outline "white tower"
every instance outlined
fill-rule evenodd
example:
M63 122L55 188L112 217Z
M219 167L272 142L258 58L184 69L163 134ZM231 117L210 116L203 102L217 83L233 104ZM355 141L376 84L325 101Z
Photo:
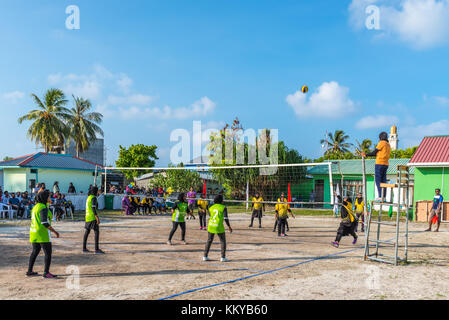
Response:
M391 150L396 150L398 149L398 145L399 139L398 141L397 127L392 125L389 137L389 141L391 148Z

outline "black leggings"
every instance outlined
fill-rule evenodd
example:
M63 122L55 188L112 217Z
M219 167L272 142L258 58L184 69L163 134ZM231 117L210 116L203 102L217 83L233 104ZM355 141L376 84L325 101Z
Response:
M226 256L226 238L225 233L221 233L217 234L220 240L221 244L221 254L222 258L225 258ZM213 242L215 234L213 233L208 233L208 239L206 243L205 251L204 252L204 256L207 257L209 253L210 248Z
M278 219L275 218L275 222L274 226L273 231L276 231L276 229L278 225ZM288 220L286 218L285 225L286 229L289 230Z
M95 237L95 250L99 250L99 228L97 225L94 229ZM91 229L87 229L86 227L83 241L83 250L87 250L87 242Z
M263 225L262 224L261 222L262 220L262 211L260 210L254 210L251 217L251 221L250 225L253 226L254 218L256 218L257 217L259 221L259 226Z
M287 218L282 218L278 220L278 235L285 234L286 227L287 223Z
M50 265L51 265L52 251L52 246L51 242L47 242L49 243L32 243L32 246L33 250L30 257L29 261L29 265L28 272L29 273L33 272L34 263L42 248L44 252L45 256L45 261L44 274L45 274L49 273Z
M206 220L206 215L205 211L204 213L199 212L199 215L200 227L207 227Z
M186 226L185 222L173 222L173 227L170 233L169 237L169 241L171 241L173 237L173 236L176 231L179 225L181 228L182 233L182 237L181 241L185 241L186 227Z

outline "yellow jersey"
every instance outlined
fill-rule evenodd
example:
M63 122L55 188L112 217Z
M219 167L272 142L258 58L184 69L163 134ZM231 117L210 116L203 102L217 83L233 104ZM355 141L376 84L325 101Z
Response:
M285 201L286 200L282 201L279 199L278 198L278 203L276 204L275 209L278 213L279 218L284 218L288 217L288 210L290 209L290 205L285 202Z
M208 206L208 201L206 200L198 200L197 203L200 209L201 208L202 210L206 210Z
M378 150L376 157L376 164L379 165L389 165L389 160L391 152L391 148L389 143L387 141L383 140L381 141L380 141L376 148Z
M364 202L362 198L360 201L360 203L358 198L357 197L355 201L354 205L355 203L356 212L359 213L363 213L364 209Z
M263 202L265 200L261 197L257 198L253 197L252 201L254 202L253 204L254 210L261 210L263 206L263 204L259 202Z

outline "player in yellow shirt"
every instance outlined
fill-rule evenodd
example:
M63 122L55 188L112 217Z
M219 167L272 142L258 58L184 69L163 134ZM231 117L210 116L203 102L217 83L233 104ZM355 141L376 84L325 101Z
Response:
M259 222L259 228L262 228L262 222L261 224L263 213L264 210L265 212L265 204L260 202L263 202L264 200L257 191L254 198L253 196L252 200L253 202L252 204L252 208L253 210L251 218L251 222L249 226L250 228L253 227L254 218L258 218Z
M379 135L379 142L374 151L370 153L366 153L362 152L362 156L365 157L376 156L375 173L375 181L378 192L378 196L375 200L380 200L385 197L385 193L382 189L380 185L387 182L387 172L389 164L389 160L391 152L391 148L388 139L388 134L385 132L381 132Z
M278 202L275 207L275 221L276 219L275 226L275 230L277 225L278 227L278 236L283 237L287 236L286 232L285 231L288 226L287 221L289 212L294 219L295 217L291 210L284 193L281 193L281 197L278 200ZM288 228L287 231L289 230Z
M358 226L358 222L361 221L361 232L364 232L364 202L363 195L360 193L359 192L355 200L354 205L357 218L357 224L356 222L355 232L357 232Z
M206 217L209 206L209 204L207 200L206 199L206 195L204 194L202 194L200 199L197 202L198 206L198 210L200 226L200 230L207 230Z

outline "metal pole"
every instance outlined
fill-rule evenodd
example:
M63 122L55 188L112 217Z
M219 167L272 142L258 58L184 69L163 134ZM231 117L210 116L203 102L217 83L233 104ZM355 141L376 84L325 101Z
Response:
M362 161L363 177L363 191L364 209L364 214L363 212L364 217L364 221L368 220L367 219L367 215L368 211L367 206L368 202L367 195L367 191L366 172L366 168L365 157L362 157Z
M397 203L398 205L397 210L396 229L396 234L395 253L395 265L398 265L398 258L399 238L399 233L400 229L399 228L401 212L401 207L400 209L401 201L401 192L402 172L402 168L400 165L398 168L399 177L398 175L398 190Z
M410 179L409 170L407 167L407 180L406 199L406 216L405 235L405 251L404 256L406 263L408 259L408 230L409 212L409 207L410 203L409 199L410 193L409 194L410 183Z
M104 179L104 194L107 194L107 170L105 166Z
M334 205L335 203L334 195L333 184L332 166L332 164L330 161L328 164L329 177L330 185L330 190L331 204Z
M94 186L98 185L97 184L97 176L98 168L99 167L95 166L95 171L94 182Z
M370 211L367 217L367 224L365 230L365 255L364 260L366 261L369 255L369 240L370 230L372 211L373 204L371 201Z
M379 246L380 234L381 223L382 213L382 203L384 202L380 202L379 208L378 221L377 235L376 250L376 258L378 255Z

